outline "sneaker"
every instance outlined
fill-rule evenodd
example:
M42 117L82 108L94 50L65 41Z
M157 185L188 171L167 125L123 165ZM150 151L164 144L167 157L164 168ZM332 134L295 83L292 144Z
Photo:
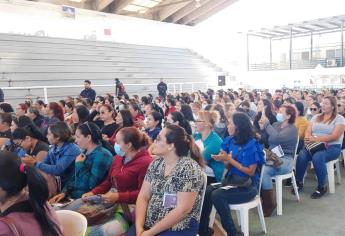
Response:
M315 192L311 194L311 198L314 199L318 199L322 197L327 191L327 187L318 187L316 191Z
M284 187L292 187L292 179L290 178L286 180L284 184Z
M298 192L304 191L303 190L303 183L298 183L297 181L297 186ZM295 194L294 188L292 188L291 192L294 196Z

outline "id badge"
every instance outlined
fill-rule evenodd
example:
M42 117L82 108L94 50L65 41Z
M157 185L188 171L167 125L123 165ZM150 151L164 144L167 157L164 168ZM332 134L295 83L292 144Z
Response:
M163 207L166 208L175 208L177 205L177 196L176 194L172 194L164 193L163 202Z

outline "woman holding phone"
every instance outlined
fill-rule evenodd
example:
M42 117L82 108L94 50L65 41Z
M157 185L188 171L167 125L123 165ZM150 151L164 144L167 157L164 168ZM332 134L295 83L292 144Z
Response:
M260 170L264 162L264 156L262 146L258 144L254 137L254 133L252 124L248 116L243 113L234 113L229 120L228 129L230 136L225 139L221 146L221 152L217 155L211 156L217 161L224 162L225 166L228 170L225 179L220 186L216 187L211 185L207 187L204 200L200 222L199 233L200 236L212 235L213 230L208 227L209 223L209 216L214 205L221 219L222 226L228 235L244 235L237 230L230 214L229 204L238 204L251 201L258 193ZM228 188L229 184L233 187Z

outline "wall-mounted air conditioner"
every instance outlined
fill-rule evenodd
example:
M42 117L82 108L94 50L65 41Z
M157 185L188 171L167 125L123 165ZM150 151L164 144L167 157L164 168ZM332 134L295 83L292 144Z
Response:
M337 65L336 60L334 59L328 59L327 62L327 67L336 67Z

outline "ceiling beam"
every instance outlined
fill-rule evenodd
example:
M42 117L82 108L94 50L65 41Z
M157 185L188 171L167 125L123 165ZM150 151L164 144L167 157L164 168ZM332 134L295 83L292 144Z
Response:
M118 0L114 2L114 7L113 12L115 13L119 13L128 5L134 1L132 0Z
M180 20L179 19L178 23L183 24L187 24L191 22L193 20L212 10L214 8L220 4L221 4L228 0L212 0L197 8L192 12Z
M168 22L175 23L192 12L196 9L196 4L198 4L194 1L192 1L183 8L178 11L172 15L168 18L165 20ZM205 4L211 0L200 0L200 7L204 4Z
M207 19L218 12L233 4L237 2L239 0L228 0L224 2L220 4L219 4L211 10L200 16L192 20L189 24L190 25L195 25Z
M98 0L97 3L97 11L102 11L111 4L114 0Z
M189 1L181 1L180 3L176 3L167 7L162 8L159 12L159 15L160 21L163 21L175 13L179 10L183 8L189 4L191 2ZM171 2L176 2L173 0L171 0Z

